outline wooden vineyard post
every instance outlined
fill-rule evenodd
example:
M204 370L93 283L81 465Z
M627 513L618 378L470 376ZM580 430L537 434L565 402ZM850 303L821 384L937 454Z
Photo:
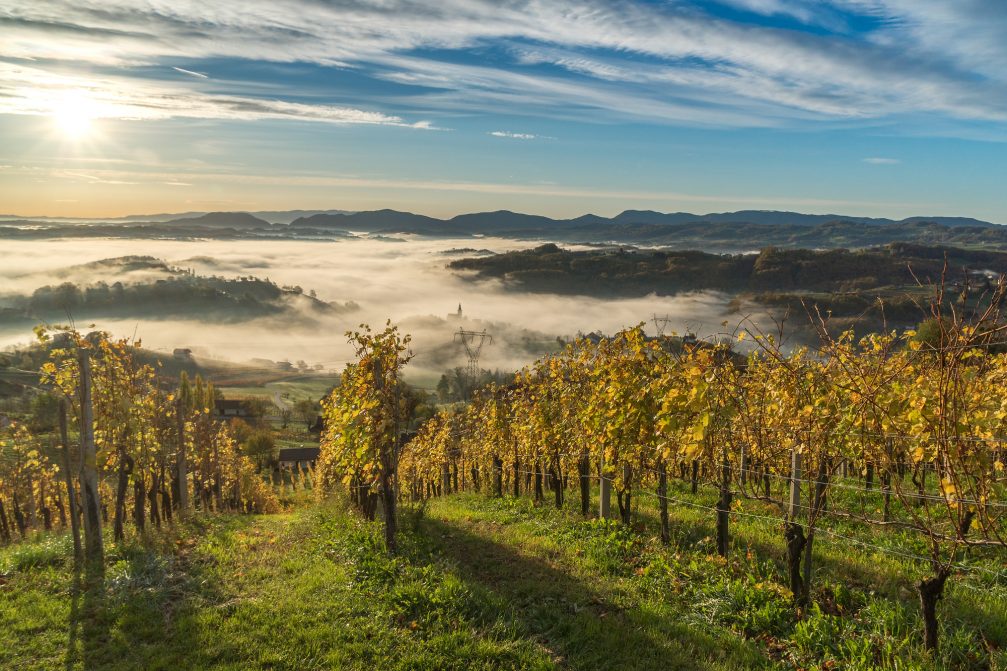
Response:
M503 462L498 455L494 455L493 460L494 486L494 495L499 498L502 498L503 480Z
M730 488L730 464L725 450L722 466L720 497L717 507L717 534L718 554L723 557L727 557L729 546L729 516L732 499Z
M813 514L817 516L824 508L825 504L826 489L828 484L828 464L823 457L819 462L813 495L814 497L809 518ZM804 553L804 571L803 580L804 600L807 601L810 597L813 574L813 557L814 527L809 523L806 538L806 547ZM812 495L809 489L809 500Z
M670 542L670 529L668 511L667 484L667 470L665 461L661 458L659 470L659 476L658 493L660 509L661 533L662 542L666 545Z
M590 456L587 450L584 450L578 464L582 514L585 516L589 515L590 509Z
M80 379L79 388L80 404L81 468L80 472L84 525L85 555L88 561L99 566L103 564L102 516L98 481L92 396L90 358L87 349L79 349L78 356Z
M748 458L744 443L740 446L739 463L739 479L742 486L747 485Z
M790 587L796 603L802 606L804 593L801 572L801 560L806 543L806 539L801 525L798 520L799 516L801 493L801 454L795 448L792 452L789 502L785 535L787 546L787 558Z
M442 495L447 495L451 493L451 475L450 464L444 461L441 465L441 481Z
M75 488L73 484L73 476L71 468L71 461L68 434L67 403L65 399L61 399L59 409L59 429L64 461L63 466L64 478L68 496L69 511L73 541L75 561L80 561L83 557L80 532L80 522L77 509Z
M794 449L791 454L791 470L789 500L787 512L790 521L795 521L799 514L801 493L800 492L801 468L801 454Z
M627 525L631 524L632 514L632 466L628 463L623 464L623 491L619 493L619 503L622 522Z
M186 459L185 418L185 411L184 402L180 394L176 404L176 413L178 441L176 459L176 468L178 491L177 505L180 515L184 516L187 512L189 506L188 489L188 479Z
M600 489L599 514L602 519L610 519L611 515L611 479L606 476L605 467L604 453L602 453L600 464Z
M543 472L541 464L541 461L537 460L534 465L534 495L533 497L536 504L541 503L544 495L543 486Z

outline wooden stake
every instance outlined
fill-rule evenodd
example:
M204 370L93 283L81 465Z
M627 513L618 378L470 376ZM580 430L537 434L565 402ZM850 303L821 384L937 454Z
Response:
M59 407L59 428L64 461L63 466L64 478L69 501L69 509L74 549L74 558L77 562L83 558L80 531L80 524L76 502L76 492L73 482L68 434L67 403L65 399L61 399Z
M90 357L88 350L82 348L78 352L78 358L80 377L80 385L79 389L81 417L80 425L81 443L81 464L80 479L82 496L86 558L90 561L100 566L103 562L102 516L97 467L92 396Z
M176 404L176 413L178 442L176 458L176 471L178 486L178 509L180 514L184 516L187 512L189 507L187 462L186 461L185 416L185 409L183 400L180 395Z

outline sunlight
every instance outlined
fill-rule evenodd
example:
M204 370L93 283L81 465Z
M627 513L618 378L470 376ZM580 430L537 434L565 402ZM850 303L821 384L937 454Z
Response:
M72 140L82 140L93 132L93 120L95 116L95 104L85 91L67 91L58 99L53 101L51 114L56 126L64 136Z

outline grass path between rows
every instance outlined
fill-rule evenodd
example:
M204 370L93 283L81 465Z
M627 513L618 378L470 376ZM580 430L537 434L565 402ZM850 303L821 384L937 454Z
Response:
M869 595L828 587L837 613L816 612L797 622L772 561L746 556L727 562L709 556L703 528L683 519L681 546L692 550L662 549L646 528L632 530L517 500L458 495L402 512L401 556L389 559L381 549L379 525L365 523L338 503L306 506L284 516L198 516L181 526L111 546L103 578L75 574L68 560L69 540L61 535L0 549L0 669L306 669L628 669L1002 669L1002 656L974 654L982 645L968 627L950 628L948 654L932 663L913 648L912 609Z

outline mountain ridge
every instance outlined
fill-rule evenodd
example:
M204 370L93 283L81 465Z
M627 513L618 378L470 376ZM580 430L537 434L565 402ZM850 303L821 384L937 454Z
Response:
M342 214L321 214L295 219L290 224L291 228L318 227L351 228L355 226L369 230L375 226L382 226L384 232L420 232L408 230L399 230L394 227L417 226L453 232L482 232L556 226L623 224L678 225L698 223L813 226L834 222L849 222L882 226L927 222L955 228L962 227L991 228L1000 224L967 217L913 216L898 220L889 218L861 217L833 214L810 214L788 211L758 210L700 214L684 212L666 213L649 210L626 210L610 218L588 213L575 218L560 219L539 215L514 212L507 210L467 213L444 219L389 209Z

